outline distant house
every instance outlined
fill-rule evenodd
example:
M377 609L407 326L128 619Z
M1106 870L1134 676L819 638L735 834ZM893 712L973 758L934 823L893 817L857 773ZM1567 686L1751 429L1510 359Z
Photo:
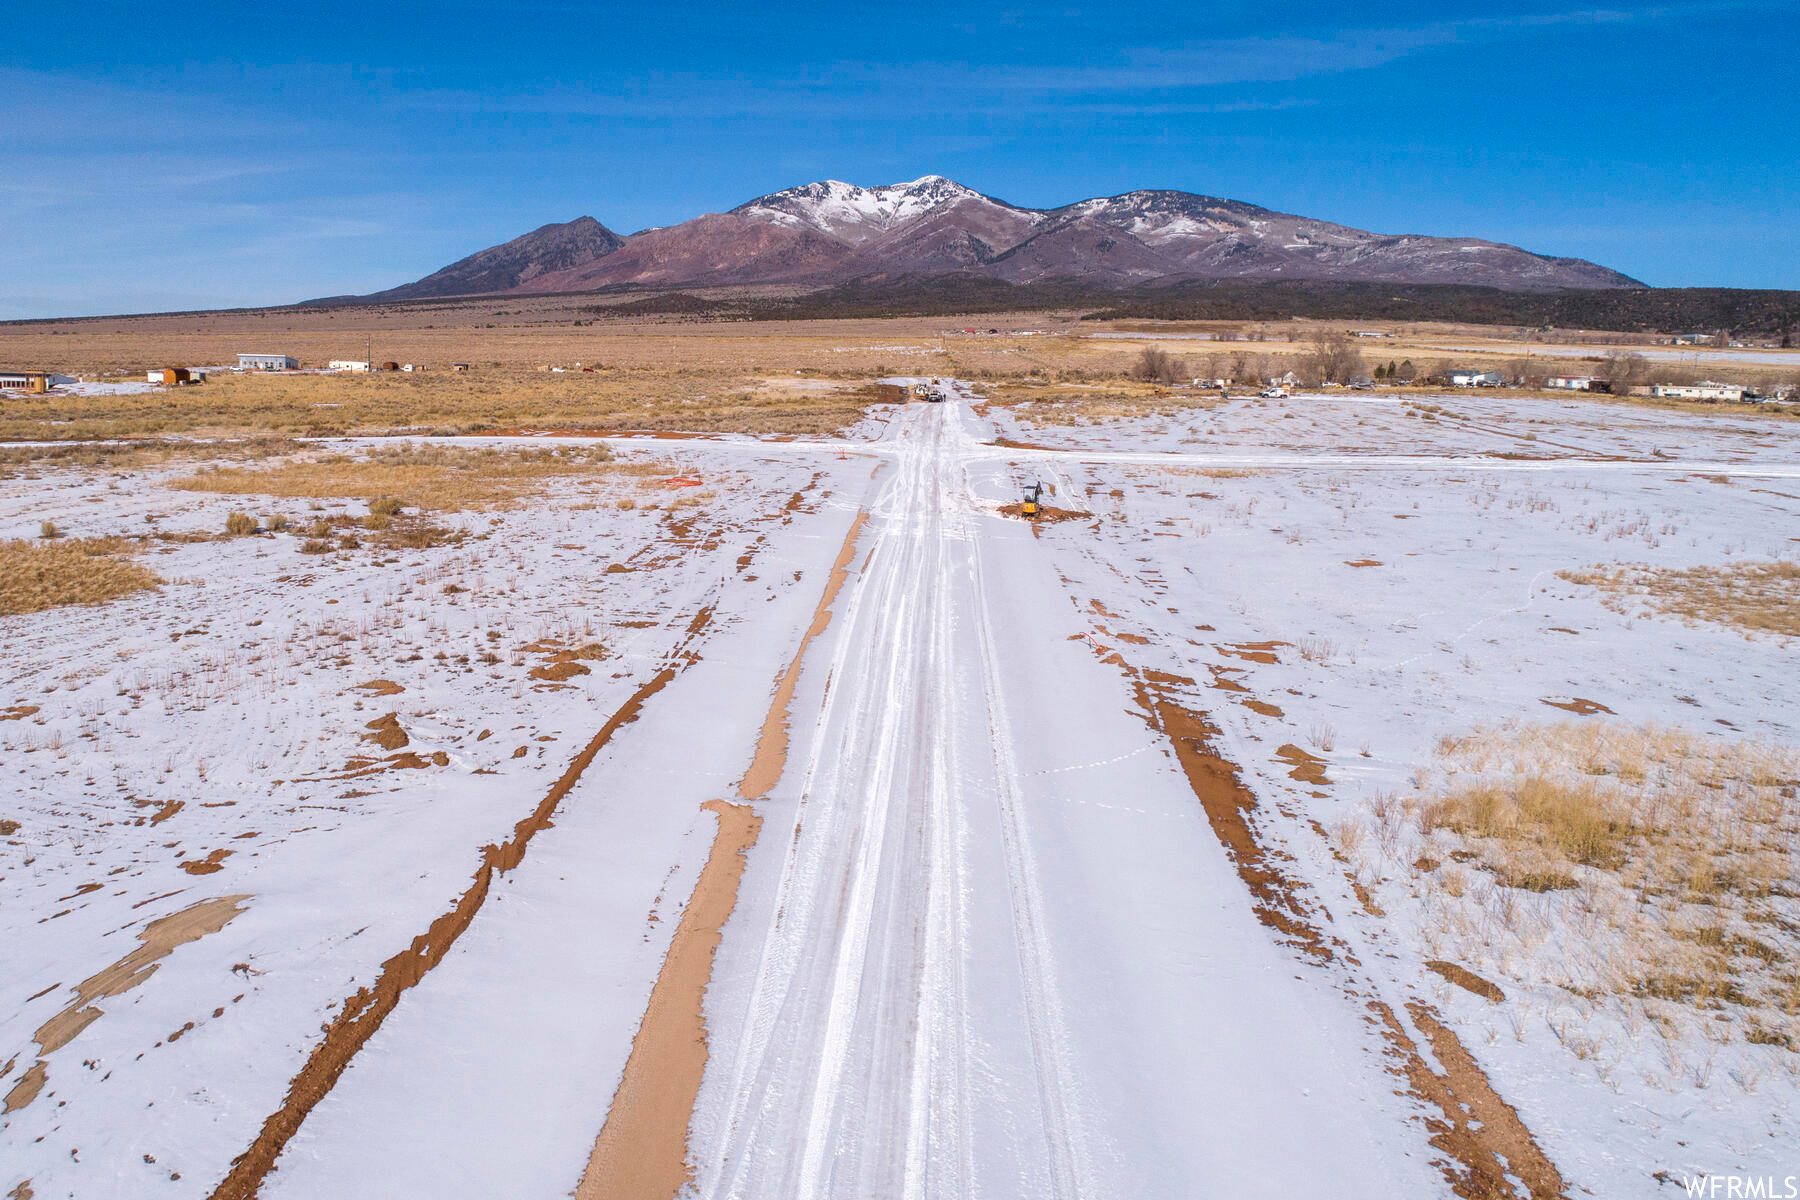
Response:
M239 353L238 358L238 370L265 371L280 371L297 369L299 365L297 358L283 354L247 354Z
M75 378L53 372L37 371L8 371L0 370L0 389L11 390L21 390L37 393L46 392L52 388L76 383Z
M1546 379L1545 386L1550 389L1598 392L1610 392L1609 381L1592 376L1581 375L1579 376L1551 376Z
M1501 387L1505 382L1504 376L1499 371L1486 371L1469 368L1453 368L1447 374L1451 386L1464 387Z
M204 382L206 378L206 372L202 370L182 367L162 367L150 369L147 373L148 383L173 386Z
M1294 371L1290 370L1280 376L1270 380L1273 385L1283 387L1295 387L1300 386L1301 380Z
M462 373L467 373L470 369L471 364L464 362L454 362L449 365L453 372Z
M1653 397L1721 402L1742 402L1747 389L1740 385L1711 382L1702 382L1690 385L1659 384L1652 387L1651 392Z
M368 361L360 360L330 360L327 365L329 370L343 372L368 372L372 366Z

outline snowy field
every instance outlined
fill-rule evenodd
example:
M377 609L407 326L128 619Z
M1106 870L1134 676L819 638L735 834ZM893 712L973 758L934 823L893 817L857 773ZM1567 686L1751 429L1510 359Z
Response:
M433 549L303 554L293 535L168 542L139 556L165 583L109 604L0 618L0 921L11 1000L0 1008L0 1188L24 1196L702 1196L706 1197L1659 1196L1694 1175L1800 1176L1800 1024L1776 1002L1700 1004L1587 986L1632 952L1626 927L1569 915L1594 889L1497 887L1477 859L1421 867L1448 842L1407 815L1455 773L1444 740L1549 727L1679 729L1709 745L1800 746L1800 647L1793 638L1669 614L1565 576L1617 565L1672 570L1800 559L1800 426L1748 416L1483 397L1302 396L1100 424L985 404L963 384L951 404L909 404L840 442L611 439L616 455L657 469L553 487L527 507L447 517L466 539ZM303 512L306 504L169 489L193 461L127 470L60 465L5 483L0 538L219 530L232 510ZM1792 838L1759 937L1790 974L1800 953ZM1048 484L1049 519L1029 524L1009 511L1031 481Z

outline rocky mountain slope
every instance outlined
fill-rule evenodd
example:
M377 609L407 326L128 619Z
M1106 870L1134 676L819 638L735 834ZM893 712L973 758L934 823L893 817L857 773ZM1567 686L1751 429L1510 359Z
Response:
M906 183L870 188L834 181L812 183L759 197L731 210L620 238L589 217L547 227L471 256L418 281L364 299L395 300L469 294L569 292L626 284L649 286L808 283L827 286L866 276L926 276L958 272L1021 284L1065 280L1103 288L1188 279L1320 280L1471 285L1516 290L1638 287L1638 281L1585 260L1538 255L1514 246L1476 239L1377 234L1228 200L1169 190L1136 191L1045 210L1016 207L934 174Z
M557 289L536 286L539 279L586 266L618 251L627 241L591 217L583 216L569 222L548 224L510 241L485 249L447 266L419 281L362 298L379 301L512 292L538 292Z

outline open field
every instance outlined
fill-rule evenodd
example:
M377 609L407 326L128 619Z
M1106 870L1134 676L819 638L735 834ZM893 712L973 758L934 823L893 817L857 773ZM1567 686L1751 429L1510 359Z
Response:
M471 375L226 378L170 393L4 402L3 451L0 926L15 995L0 1011L0 1191L58 1196L706 1196L1659 1196L1684 1175L1795 1175L1793 1114L1800 1099L1800 626L1800 423L1751 410L1477 393L1332 393L1234 400L1120 380L1129 338L936 336L942 321L528 329L559 301L513 301L488 330L438 330L442 309L332 317L390 322L388 357L482 359ZM104 368L168 343L222 360L263 317L226 316L0 330L5 353L62 339ZM956 375L951 402L894 404L877 379ZM270 328L255 348L350 354L315 328ZM1033 524L1015 514L1033 480L1062 519ZM26 567L63 589L11 599ZM95 446L82 435L168 440Z
M640 415L696 420L748 393L750 408L781 404L784 391L813 391L822 379L855 383L887 374L1088 382L1117 380L1146 345L1172 353L1189 376L1248 378L1302 367L1318 331L1366 330L1384 336L1353 340L1365 369L1409 360L1422 374L1463 365L1514 373L1584 373L1619 352L1641 355L1651 375L1673 381L1707 378L1772 386L1800 383L1800 350L1657 346L1651 336L1426 322L1268 321L1159 322L1082 320L1082 310L871 319L757 321L606 315L630 297L521 297L382 305L0 323L0 365L48 367L74 374L142 380L149 366L233 364L242 351L289 352L311 368L335 359L413 362L442 373L452 361L473 364L468 378L342 381L341 396L315 392L302 380L286 391L256 391L292 429L339 421L418 425L549 420L550 412L535 406L553 400L590 422L616 421L636 404ZM178 399L191 424L206 417L202 396ZM309 411L312 405L348 402L348 413ZM799 390L778 386L797 372L809 381ZM544 379L540 368L556 365L571 373ZM14 427L0 427L0 437L26 436Z

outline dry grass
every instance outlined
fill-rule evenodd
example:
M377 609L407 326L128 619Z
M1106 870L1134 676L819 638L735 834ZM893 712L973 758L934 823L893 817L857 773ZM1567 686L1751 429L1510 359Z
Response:
M1079 322L1077 312L817 321L707 321L608 317L605 297L511 297L326 309L182 314L0 326L0 359L53 363L67 371L141 380L143 368L164 363L227 364L246 347L278 348L311 365L361 352L372 339L377 357L427 365L426 372L334 376L216 374L203 386L123 396L17 397L0 410L0 440L78 440L170 434L237 437L253 434L325 436L403 432L484 433L526 428L600 432L646 429L814 436L835 433L863 418L880 399L864 385L885 375L952 376L985 382L997 403L1023 403L1019 416L1028 424L1065 425L1091 419L1169 415L1218 402L1215 395L1131 383L1122 376L1145 343L1176 354L1193 374L1280 374L1305 356L1314 322L1113 325L1162 332L1185 328L1248 336L1248 341L1174 343L1090 338L1107 325ZM1500 366L1521 354L1530 341L1495 341L1490 354L1430 350L1432 341L1496 338L1493 328L1407 323L1403 337L1368 347L1377 358L1409 358L1424 367L1450 358ZM1045 331L1035 336L961 336L967 327ZM1670 405L1745 417L1740 405ZM452 360L475 364L467 375L445 369ZM1595 405L1628 401L1583 397Z
M530 430L601 433L648 429L812 436L830 434L855 423L880 399L858 375L828 381L810 377L775 378L761 372L671 366L556 373L493 366L465 374L445 371L332 375L219 375L205 385L154 395L20 397L0 412L0 438L63 441L183 435L210 437L375 435L402 432L465 434ZM159 452L153 447L125 447L83 454L144 457Z
M1647 566L1598 567L1585 571L1562 571L1559 576L1571 582L1604 590L1606 606L1620 612L1647 609L1693 622L1704 621L1727 625L1751 633L1800 636L1800 565L1786 560L1684 568L1662 568Z
M1656 1015L1656 1004L1728 1014L1727 1025L1748 1040L1800 1049L1800 968L1793 932L1800 924L1800 751L1758 742L1708 737L1682 730L1587 721L1491 730L1443 741L1419 796L1378 799L1373 830L1358 828L1346 846L1382 846L1387 866L1411 877L1429 919L1426 936L1433 954L1518 983L1548 985L1590 1000L1607 996Z
M210 468L170 483L176 489L238 495L367 500L374 516L390 517L406 506L438 511L508 508L558 480L590 481L612 472L632 473L637 467L614 463L603 446L510 450L405 443L375 449L359 458L338 454L258 468Z
M138 469L174 461L199 459L233 461L257 460L295 452L301 444L291 439L278 437L257 437L228 442L196 442L154 441L0 446L0 479L37 478L43 468L77 467L124 470Z
M121 538L94 538L44 543L21 540L0 542L0 616L13 616L73 604L98 604L151 587L162 582L151 572L118 556L133 549L133 544Z

